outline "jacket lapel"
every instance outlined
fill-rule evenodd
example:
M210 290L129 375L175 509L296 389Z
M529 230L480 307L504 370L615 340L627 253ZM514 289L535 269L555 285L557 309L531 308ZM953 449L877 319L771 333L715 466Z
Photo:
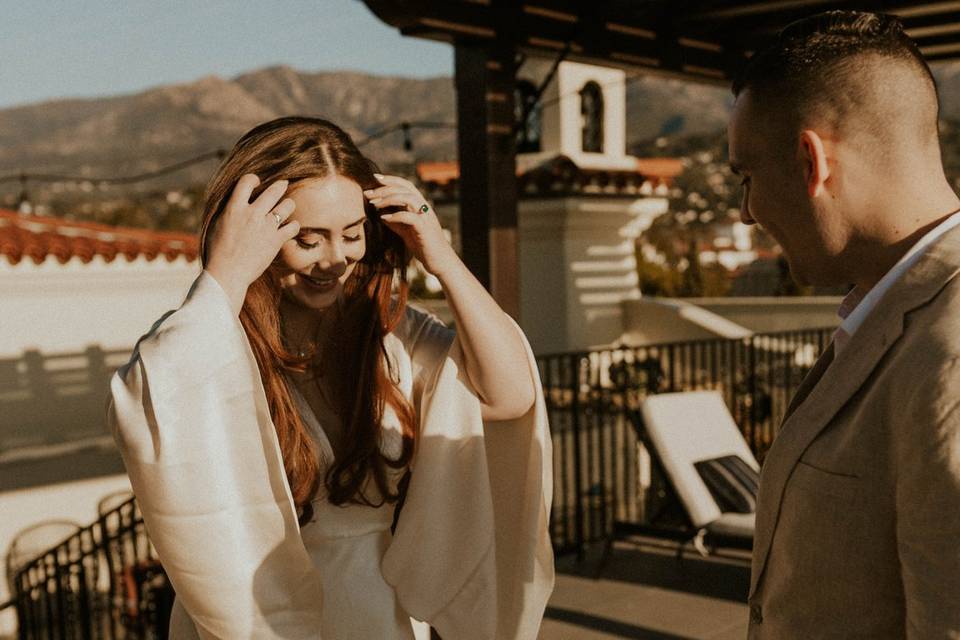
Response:
M804 401L820 380L834 358L834 344L832 340L827 347L817 360L813 367L804 378L801 383L790 402L785 413L782 423L786 422L794 412Z
M798 461L808 447L863 384L885 354L903 332L904 315L931 300L960 270L960 228L949 232L928 248L915 264L891 287L849 341L841 355L834 358L833 342L802 383L789 407L780 431L763 464L757 510L750 595L754 594L764 571L787 482Z

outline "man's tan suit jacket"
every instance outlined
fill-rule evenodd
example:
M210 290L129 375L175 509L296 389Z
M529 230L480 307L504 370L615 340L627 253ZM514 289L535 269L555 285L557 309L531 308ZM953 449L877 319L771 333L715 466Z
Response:
M889 290L834 360L831 344L798 390L775 442L763 464L757 512L750 597L750 638L783 640L825 638L960 638L960 276L960 228L949 231L932 245Z

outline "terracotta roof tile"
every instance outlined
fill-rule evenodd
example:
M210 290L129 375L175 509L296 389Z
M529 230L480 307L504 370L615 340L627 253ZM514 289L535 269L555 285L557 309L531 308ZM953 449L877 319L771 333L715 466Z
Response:
M663 179L674 178L682 174L684 170L683 160L679 158L637 158L636 163L637 171L642 174L648 177L654 177Z
M183 256L190 262L198 258L198 238L191 234L112 226L98 223L73 221L58 218L20 214L16 212L0 209L0 254L14 265L27 258L40 265L51 255L62 264L77 257L84 263L88 263L98 256L110 263L120 255L129 261L142 257L151 262L161 256L170 262Z
M427 161L416 164L416 170L418 177L422 182L443 185L455 180L459 180L459 163L455 161Z
M635 173L646 178L665 180L672 179L683 173L684 168L682 159L676 158L636 158ZM420 182L444 186L459 179L459 165L457 161L426 161L416 164L416 172ZM545 161L539 168L550 167L563 162L572 163L575 169L576 165L567 156L559 155ZM524 171L518 166L518 177L537 169L535 166ZM634 173L615 170L610 170L609 174L626 173Z

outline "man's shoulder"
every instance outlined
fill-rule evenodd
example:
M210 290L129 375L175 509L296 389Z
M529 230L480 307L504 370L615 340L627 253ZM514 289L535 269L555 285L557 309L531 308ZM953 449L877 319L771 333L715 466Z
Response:
M950 361L960 357L960 276L956 276L947 281L944 285L929 302L907 313L904 317L903 342L912 348L918 350L918 354L933 360Z
M960 277L955 277L946 283L940 291L925 304L904 315L902 334L882 366L885 370L883 376L892 393L903 400L890 407L890 420L909 426L903 430L904 434L935 428L944 414L960 394Z

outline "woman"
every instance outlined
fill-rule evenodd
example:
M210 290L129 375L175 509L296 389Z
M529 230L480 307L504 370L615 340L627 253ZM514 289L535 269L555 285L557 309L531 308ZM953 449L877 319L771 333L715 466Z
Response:
M204 268L180 309L165 315L139 343L132 359L112 380L110 419L150 535L178 596L170 627L172 638L414 638L410 617L430 623L444 638L534 638L552 585L552 557L547 530L551 489L550 446L536 366L522 333L464 266L445 239L434 212L409 181L378 174L341 129L318 118L282 118L256 127L240 140L209 185L200 245ZM442 283L457 326L456 335L434 319L406 306L405 268L411 253Z

